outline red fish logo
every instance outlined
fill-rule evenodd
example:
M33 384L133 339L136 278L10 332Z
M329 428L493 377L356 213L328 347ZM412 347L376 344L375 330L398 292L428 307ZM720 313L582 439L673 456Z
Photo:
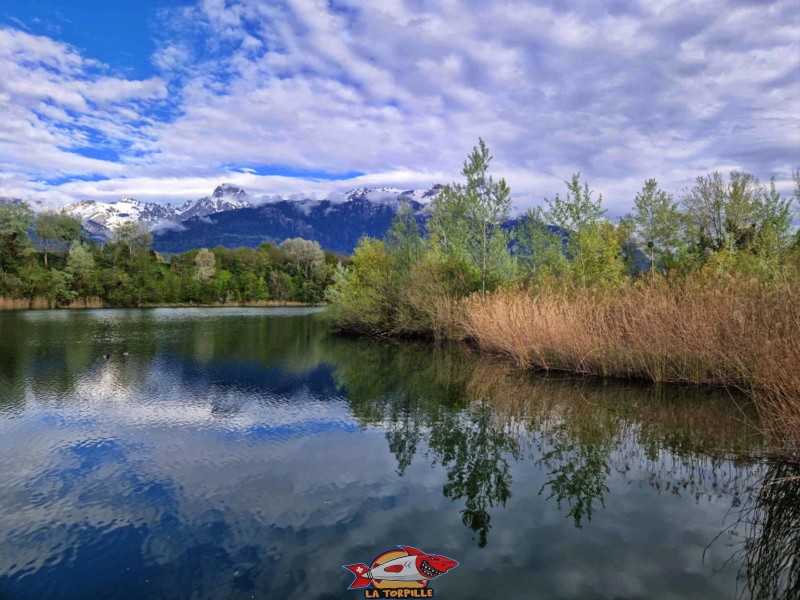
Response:
M362 563L343 566L354 574L355 578L348 589L356 589L365 588L365 598L433 598L433 590L427 587L430 581L439 577L459 565L457 561L441 555L427 554L416 548L408 546L398 546L398 549L382 553L372 561L370 567Z

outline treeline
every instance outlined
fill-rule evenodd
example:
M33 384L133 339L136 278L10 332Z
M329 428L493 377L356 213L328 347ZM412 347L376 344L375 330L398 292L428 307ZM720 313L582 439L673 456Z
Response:
M35 214L26 204L0 204L0 303L6 307L111 306L134 306L172 304L256 304L270 301L312 303L322 302L326 287L331 283L334 266L343 259L323 251L318 243L297 238L288 240L279 245L265 243L256 249L245 248L229 249L219 246L212 249L197 249L178 255L162 255L152 250L152 236L145 226L135 223L123 223L115 229L111 241L101 245L86 238L78 218L52 211Z
M430 206L427 233L424 238L410 209L401 210L383 240L364 238L354 253L352 264L336 271L336 284L329 293L337 322L343 327L371 333L415 334L440 332L452 309L453 301L479 291L482 295L498 289L612 291L646 278L755 280L764 286L785 284L800 275L800 234L792 231L792 203L796 200L800 209L800 175L795 172L795 198L782 197L772 180L765 186L753 175L735 171L726 176L716 172L700 177L679 200L659 187L655 179L647 180L633 200L634 210L614 224L607 218L602 195L597 195L576 173L566 184L566 192L545 200L545 207L528 210L517 227L509 227L511 204L509 187L503 179L495 180L489 173L491 157L482 139L463 164L464 181L446 186Z
M794 197L782 197L773 180L766 185L750 174L735 171L726 176L716 172L697 178L693 186L677 199L648 179L633 200L633 211L614 224L607 217L603 201L577 173L566 184L566 192L545 200L545 207L529 210L516 227L510 226L510 191L504 179L494 180L489 171L491 156L482 140L463 164L464 181L448 185L429 207L427 234L423 237L410 210L401 210L384 240L362 239L348 266L338 267L328 296L331 316L340 329L380 335L420 335L472 340L485 350L510 356L522 367L665 382L688 382L736 387L757 398L760 411L769 415L768 426L792 438L789 443L800 452L800 270L800 235L792 230L793 203L800 203L800 173L796 172Z

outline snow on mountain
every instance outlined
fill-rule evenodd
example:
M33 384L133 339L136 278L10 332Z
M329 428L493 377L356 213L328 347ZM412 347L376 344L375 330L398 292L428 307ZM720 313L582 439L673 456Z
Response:
M132 198L123 198L117 201L108 203L91 200L84 200L64 206L62 211L77 217L85 222L90 221L105 228L110 229L122 223L131 221L152 224L165 220L174 219L175 211L171 206L139 201Z
M185 203L175 211L176 218L181 221L189 219L193 217L201 217L229 210L244 208L251 206L246 192L242 189L227 183L223 183L222 185L218 186L210 197L204 197L194 201L190 200Z
M404 203L424 205L439 194L443 186L438 184L427 190L405 190L397 188L387 187L369 188L365 187L355 188L340 194L331 195L328 199L333 202L345 202L356 201L367 202L374 205L381 205L390 207L396 210Z
M99 239L107 239L115 226L128 221L145 223L155 234L170 231L178 232L183 230L186 223L196 219L208 219L211 215L278 204L293 208L296 213L308 217L320 210L319 216L326 216L334 207L346 205L358 206L358 214L364 218L388 209L392 213L397 211L403 203L408 203L416 213L442 190L442 186L438 185L426 190L405 190L389 187L369 188L363 187L329 195L326 199L319 200L300 195L285 197L275 195L251 198L245 190L228 183L223 183L216 188L210 196L188 201L178 207L126 198L111 202L84 200L67 205L62 210L81 219L86 230Z

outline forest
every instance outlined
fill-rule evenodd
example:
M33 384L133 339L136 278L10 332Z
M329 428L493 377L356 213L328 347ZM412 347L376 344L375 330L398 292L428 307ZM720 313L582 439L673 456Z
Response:
M47 211L35 215L25 203L0 204L0 308L97 307L134 307L160 305L256 305L268 303L320 303L337 263L347 259L323 251L318 243L297 238L286 240L278 245L266 242L256 249L244 248L229 249L222 247L196 249L177 255L159 254L152 249L152 235L144 225L128 222L116 227L111 242L100 244L87 238L78 219L55 211Z

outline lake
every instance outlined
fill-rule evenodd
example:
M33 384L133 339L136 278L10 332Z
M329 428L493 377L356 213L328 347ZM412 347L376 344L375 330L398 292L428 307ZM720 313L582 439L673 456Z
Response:
M466 346L355 339L330 334L315 309L261 309L235 308L12 312L0 315L0 599L270 598L364 598L363 590L346 590L354 578L342 565L369 561L401 544L455 559L459 566L430 583L438 598L688 598L789 597L798 581L797 484L790 466L742 459L766 448L743 399L721 391L518 374L502 361L472 353Z

